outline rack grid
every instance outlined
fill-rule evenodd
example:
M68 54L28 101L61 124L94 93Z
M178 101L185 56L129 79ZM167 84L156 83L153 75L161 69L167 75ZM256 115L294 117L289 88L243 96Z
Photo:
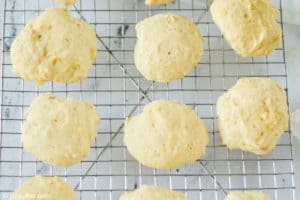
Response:
M287 89L287 79L284 43L270 55L253 58L242 58L232 50L213 23L208 8L212 0L176 0L172 4L154 7L147 7L142 0L101 0L80 1L74 6L69 7L73 16L86 20L95 27L98 37L98 53L97 58L86 80L75 84L60 84L51 82L39 87L30 82L25 81L12 72L9 55L11 42L28 21L37 16L47 7L61 6L53 0L5 0L3 11L2 63L1 76L1 121L0 150L0 200L7 200L13 191L25 180L37 174L62 177L74 187L80 199L117 199L124 192L133 190L143 184L155 184L183 192L191 199L224 199L225 194L233 190L257 190L269 193L273 200L287 199L295 200L295 187L291 135L289 130L282 136L275 149L267 155L259 156L237 150L231 151L221 144L217 126L215 105L217 98L240 78L254 76L269 77L280 82ZM123 143L123 122L126 117L140 113L146 103L162 98L178 100L192 107L204 121L209 131L210 140L205 157L193 163L174 170L154 170L141 165L131 157ZM38 161L31 155L23 151L20 139L20 130L25 110L34 98L43 92L52 92L61 97L71 96L90 101L96 106L101 118L97 138L91 148L90 154L84 161L69 168L50 166ZM187 16L196 23L204 38L204 53L200 62L185 78L165 84L151 82L144 79L134 66L133 53L136 38L134 26L139 21L149 16L167 11ZM281 10L282 0L272 0L273 4Z

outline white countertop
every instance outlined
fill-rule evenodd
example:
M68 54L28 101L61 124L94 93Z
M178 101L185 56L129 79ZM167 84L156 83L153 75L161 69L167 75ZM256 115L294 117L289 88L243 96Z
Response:
M284 26L285 32L285 38L286 52L287 64L288 84L290 111L292 112L300 108L300 64L299 66L300 60L300 25L295 25L287 24ZM293 141L294 157L295 161L296 183L297 188L296 189L296 199L300 199L300 190L299 186L300 182L300 142L294 136Z

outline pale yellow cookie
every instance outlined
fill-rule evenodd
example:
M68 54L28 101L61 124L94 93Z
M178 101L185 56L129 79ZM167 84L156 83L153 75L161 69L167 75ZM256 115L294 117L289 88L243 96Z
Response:
M218 124L222 143L231 149L240 149L258 154L266 154L274 148L279 138L287 128L289 119L286 93L280 84L273 80L266 78L242 78L227 92L219 98L217 104Z
M44 93L37 97L32 103L25 113L25 121L22 127L22 136L23 146L26 151L32 154L42 161L49 164L67 167L79 162L89 154L90 147L96 137L98 124L100 120L95 107L90 103L77 100L73 98L59 98L50 93Z
M269 0L214 0L214 1L210 8L213 20L233 49L239 54L246 57L266 55L270 53L280 45L282 36L282 31L280 25L276 22L279 20L280 14L279 10L274 7Z
M191 69L197 66L203 51L203 39L196 25L186 17L170 13L168 14L159 14L143 20L136 25L137 37L138 39L134 51L135 65L140 72L146 79L161 82L168 82L172 80L183 78Z
M26 80L32 81L39 85L43 84L48 81L52 81L66 83L77 82L86 78L88 72L91 67L93 62L96 57L97 48L96 47L96 37L95 30L87 23L71 16L67 10L62 8L48 8L38 17L30 21L15 39L11 48L11 61L13 65L13 71Z
M76 0L56 0L61 3L62 3L67 6L70 5L72 5L76 3L78 1Z
M175 168L185 164L192 163L205 154L206 146L209 140L207 130L203 122L189 106L176 101L162 100L158 100L146 105L142 113L134 117L127 118L125 122L124 135L124 142L132 156L146 166L161 169L166 169Z
M73 189L70 185L60 178L58 177L51 177L35 176L27 181L12 194L10 200L75 200L77 199L75 193Z
M120 198L120 200L188 200L188 199L183 193L167 189L157 186L148 185L144 185L137 189L132 192L127 193L123 194Z
M153 6L165 4L171 3L171 2L175 0L146 0L145 3L146 5Z
M233 191L235 192L230 192L225 198L225 200L271 200L270 196L257 191L251 191L247 192Z

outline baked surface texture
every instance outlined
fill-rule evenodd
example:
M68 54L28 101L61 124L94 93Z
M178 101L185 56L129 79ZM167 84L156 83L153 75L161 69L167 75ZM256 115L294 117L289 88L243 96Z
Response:
M258 154L266 154L274 148L279 138L287 128L289 119L286 93L279 83L269 78L242 78L227 92L219 98L217 104L218 124L222 143L231 149L240 149Z
M153 6L159 5L166 4L173 2L175 0L146 0L145 3L146 5Z
M140 73L147 79L159 82L168 82L172 80L183 78L192 68L196 67L203 52L203 39L196 25L186 17L169 13L167 14L158 14L143 20L136 25L137 38L138 38L135 48L134 53L135 64Z
M75 18L70 15L68 10L61 8L47 8L41 15L27 23L25 27L16 38L13 42L11 49L11 60L13 67L13 71L23 78L23 79L32 81L39 85L41 85L48 81L53 81L63 83L71 83L80 81L86 78L88 72L91 67L94 60L95 60L97 51L95 30L86 22Z
M282 36L282 32L280 24L277 23L280 17L280 13L278 9L273 6L269 0L214 0L214 1L210 8L211 13L213 20L233 49L239 54L244 57L250 57L266 55L270 53L281 44Z
M249 192L233 191L235 192L230 192L225 198L224 200L271 200L270 196L257 191L247 191Z
M52 177L36 176L28 180L12 194L10 200L75 200L77 199L74 191L72 187L62 179L58 177Z
M140 187L140 188L128 193L123 194L120 198L120 200L188 200L188 199L183 193L164 188L157 186L148 185L144 185Z
M49 164L68 167L79 162L89 154L90 147L96 137L97 131L97 127L99 123L99 118L95 107L91 103L80 101L71 97L69 98L59 98L50 93L44 93L34 99L31 105L27 110L25 114L25 121L22 127L22 139L24 150L32 154L42 161Z
M141 114L126 119L124 132L124 142L132 156L136 158L140 162L146 166L161 169L166 169L175 168L179 166L193 162L205 154L206 146L209 140L207 130L203 122L189 106L176 101L162 100L158 100L146 105Z

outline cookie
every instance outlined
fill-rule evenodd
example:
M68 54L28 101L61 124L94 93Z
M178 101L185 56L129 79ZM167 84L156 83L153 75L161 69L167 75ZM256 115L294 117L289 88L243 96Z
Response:
M146 0L145 3L146 5L153 6L165 4L171 3L171 2L175 0Z
M22 127L22 139L24 150L32 154L42 161L48 164L68 167L79 162L89 154L90 147L96 137L97 131L97 127L100 121L95 107L90 103L77 100L71 97L65 99L57 97L50 93L45 93L35 98L25 114L25 121Z
M143 186L138 189L137 189L132 192L127 193L123 194L120 198L120 200L142 200L140 199L147 200L188 200L188 199L183 193L175 191L168 189L163 188L158 186L147 185L143 185Z
M27 23L25 27L16 38L13 43L11 49L11 60L13 67L13 71L23 78L23 79L32 81L39 85L41 85L48 81L53 81L63 83L69 83L81 81L87 77L87 74L92 65L92 64L96 57L97 48L96 47L96 37L95 30L87 23L71 16L67 9L60 8L48 8L38 17Z
M190 107L177 101L163 100L157 100L145 106L142 113L136 116L127 118L125 122L124 133L124 142L128 150L134 158L146 166L159 169L169 169L178 167L185 164L192 163L205 154L206 146L209 140L207 130L203 122Z
M168 82L172 80L183 78L190 70L197 66L198 63L203 52L203 39L196 25L186 17L170 13L168 14L158 14L143 20L136 25L137 39L138 37L134 52L134 56L135 64L140 73L147 79L159 82Z
M266 154L274 148L279 138L287 128L289 120L287 101L287 97L285 92L281 85L277 82L268 78L242 78L227 92L219 98L217 104L218 124L222 143L231 149L240 149L258 154Z
M273 6L269 0L214 0L214 1L210 8L211 13L213 20L220 30L228 42L235 51L243 57L247 57L267 55L270 53L280 45L282 37L282 32L281 27L277 22L280 17L280 13L278 9Z
M35 176L27 181L12 194L10 200L65 200L77 200L75 193L72 187L59 177L51 177Z
M235 192L230 192L225 198L225 200L271 200L270 196L257 191L251 191L247 192L233 191Z

